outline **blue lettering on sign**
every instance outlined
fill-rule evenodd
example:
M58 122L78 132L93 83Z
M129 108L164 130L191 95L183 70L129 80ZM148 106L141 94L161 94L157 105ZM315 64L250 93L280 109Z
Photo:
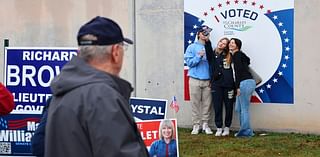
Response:
M258 17L258 13L255 12L247 9L231 9L229 10L225 10L225 11L220 13L224 19L236 17L241 17L253 20L254 22Z
M54 77L58 75L65 64L72 59L73 56L77 55L77 48L36 48L38 47L30 48L23 48L7 47L5 53L5 75L4 75L6 87L11 91L14 97L15 108L8 116L1 117L0 134L0 142L5 143L11 147L10 151L7 155L14 155L19 154L28 155L32 155L30 145L31 147L31 138L38 125L46 101L51 95L50 84Z

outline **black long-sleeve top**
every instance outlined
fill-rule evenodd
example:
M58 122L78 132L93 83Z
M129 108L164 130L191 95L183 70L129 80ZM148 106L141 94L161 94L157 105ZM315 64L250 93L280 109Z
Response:
M226 62L226 56L225 52L223 52L220 54L216 54L214 50L213 60L212 69L212 73L211 77L212 82L211 85L216 86L223 87L234 88L234 82L232 66Z
M235 78L236 88L239 88L240 84L240 82L247 79L251 79L253 78L251 74L248 69L249 69L248 67L250 63L250 59L246 54L241 51L236 51L232 56L232 61L234 65L235 74Z
M224 51L220 54L216 54L215 50L213 50L212 46L210 41L207 41L205 45L205 47L207 58L209 65L211 81L211 85L214 86L225 87L229 87L233 88L234 86L234 80L233 76L232 67L230 66L224 66L225 62L226 55Z

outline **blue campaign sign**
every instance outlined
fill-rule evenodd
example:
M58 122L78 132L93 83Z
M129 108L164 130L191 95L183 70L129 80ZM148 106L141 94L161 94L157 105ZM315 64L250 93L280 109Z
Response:
M136 120L150 120L161 119L165 119L166 115L167 107L167 100L161 99L155 99L143 98L131 97L130 99L130 103L131 109Z
M12 114L2 117L0 117L0 154L4 155L17 155L21 156L26 155L31 155L31 139L37 126L38 126L41 116L40 114L35 115L25 114Z
M77 48L6 48L5 57L5 83L7 87L13 94L15 99L16 107L12 113L17 114L41 114L42 112L45 101L51 94L50 87L49 89L50 83L55 76L60 73L62 66L74 56L77 52Z
M64 64L68 62L71 58L77 54L77 48L66 48L34 47L30 48L14 47L7 47L5 51L4 81L6 86L12 93L14 97L15 109L8 115L0 118L0 154L11 155L31 155L30 147L31 138L39 122L47 98L51 96L50 83L55 76L59 74Z

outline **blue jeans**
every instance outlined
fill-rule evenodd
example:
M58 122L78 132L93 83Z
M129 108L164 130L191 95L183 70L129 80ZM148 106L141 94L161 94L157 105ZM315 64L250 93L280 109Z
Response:
M253 130L252 129L250 125L250 118L249 109L251 97L255 89L256 85L255 80L251 79L247 79L240 82L240 95L236 97L236 100L235 111L238 112L239 116L240 124L240 129L238 133L235 135L238 137L249 137L254 136Z

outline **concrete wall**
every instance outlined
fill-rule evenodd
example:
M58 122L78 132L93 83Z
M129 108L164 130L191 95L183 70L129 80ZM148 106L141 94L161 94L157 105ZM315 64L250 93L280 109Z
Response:
M183 32L183 1L181 0L136 0L136 37L137 67L137 88L136 86L137 96L141 97L160 98L168 99L169 104L173 95L176 95L178 100L182 100L183 92L183 43L184 39ZM182 109L177 116L178 116L186 110L189 116L189 108L181 101ZM184 118L189 119L190 117L184 117L182 116L178 118L182 123ZM172 113L171 116L175 116Z
M0 35L2 42L4 38L10 38L10 46L47 46L58 47L63 46L76 47L76 34L80 26L91 18L97 15L111 17L121 25L125 35L133 38L136 42L135 46L131 46L126 54L125 64L122 75L135 85L135 92L133 96L166 99L170 101L172 96L176 95L181 108L177 115L169 109L169 117L177 117L179 126L186 127L191 127L191 108L189 102L183 102L183 0L128 0L124 1L112 0L32 0L0 0ZM320 19L318 17L320 10L316 7L320 6L320 1L316 0L295 0L295 57L294 68L295 96L294 105L289 106L282 104L271 104L253 105L251 109L253 127L257 129L264 129L289 132L294 131L320 134L320 106L317 97L320 85L319 69L320 65L320 56L317 51ZM0 64L3 68L3 42L0 46ZM235 114L233 127L237 128L239 124ZM0 79L2 80L2 72Z
M191 127L191 108L189 102L183 102L183 75L182 71L183 59L183 33L181 29L183 28L183 1L178 1L164 0L160 1L154 0L137 0L136 6L137 38L138 65L137 78L138 82L137 93L138 96L164 98L170 99L171 95L176 95L182 108L175 116L170 109L170 117L177 117L179 126ZM317 37L320 33L317 28L320 23L320 19L317 17L320 13L316 6L320 6L320 1L315 0L311 0L307 2L300 0L295 0L295 70L294 74L295 90L295 104L290 106L283 104L268 104L252 105L251 111L252 115L252 124L254 128L259 129L289 132L320 133L320 116L319 112L320 108L317 97L318 89L320 86L319 63L320 56L316 54L317 50L314 50L317 44ZM235 114L232 126L236 128L240 125Z
M3 42L4 38L8 38L10 41L10 46L17 47L77 47L76 35L81 25L98 15L112 18L121 26L125 35L130 38L133 38L133 6L131 0L123 0L120 1L116 0L48 0L0 0L0 23L1 27L0 32L1 43L0 48L0 64L3 68ZM131 46L126 54L126 62L124 66L128 68L123 69L122 75L133 82L133 46ZM0 78L1 82L3 77L2 69L1 68Z

